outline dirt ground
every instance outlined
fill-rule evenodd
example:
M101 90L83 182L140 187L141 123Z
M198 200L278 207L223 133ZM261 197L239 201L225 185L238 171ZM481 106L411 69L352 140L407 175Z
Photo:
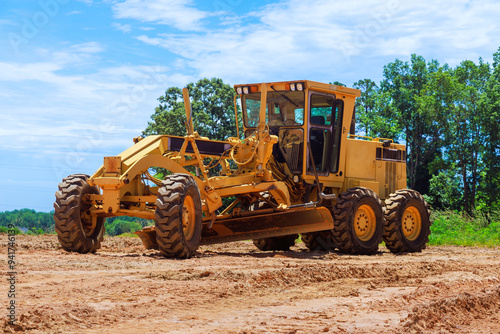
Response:
M188 260L170 260L161 257L157 251L145 251L138 238L106 238L102 249L95 254L76 254L63 251L54 236L17 236L16 326L9 325L4 314L0 326L1 332L65 333L349 333L500 333L500 248L430 247L421 253L394 256L384 248L375 256L355 256L321 252L309 252L301 242L288 252L260 252L248 241L201 247L196 257ZM7 280L3 278L0 284L2 305L7 305ZM7 267L7 246L0 251L2 269ZM7 235L1 235L6 246Z

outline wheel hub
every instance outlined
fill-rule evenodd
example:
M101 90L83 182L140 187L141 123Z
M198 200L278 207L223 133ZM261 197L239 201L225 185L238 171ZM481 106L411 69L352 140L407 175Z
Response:
M402 227L404 236L409 240L413 241L417 239L421 232L422 222L420 214L417 208L410 206L404 211L402 221Z
M370 240L373 236L375 232L376 228L376 217L374 212L372 208L368 205L361 205L357 210L354 217L354 228L356 236L362 241L366 241Z
M83 229L84 234L88 237L90 237L94 234L97 224L97 216L91 214L91 212L92 206L87 204L87 203L82 201L81 205L80 214L80 219L81 225Z
M184 236L186 240L190 240L193 236L195 229L195 207L193 198L189 195L187 195L184 200L182 211L182 225Z

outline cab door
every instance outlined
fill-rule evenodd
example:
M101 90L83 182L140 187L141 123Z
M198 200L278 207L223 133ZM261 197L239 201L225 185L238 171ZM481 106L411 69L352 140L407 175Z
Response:
M309 110L308 137L316 171L318 175L327 176L331 173L337 173L339 168L339 160L343 110L343 101L336 99L334 94L330 94L313 91L309 91ZM307 166L307 174L314 174L312 162L308 151L307 157L308 161Z

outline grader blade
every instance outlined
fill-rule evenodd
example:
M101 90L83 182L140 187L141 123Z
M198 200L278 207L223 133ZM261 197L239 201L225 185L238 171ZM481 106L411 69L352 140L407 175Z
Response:
M272 209L266 210L262 210L262 213L253 213L247 212L252 216L223 218L215 221L212 228L204 227L200 244L205 245L244 240L283 236L300 233L306 233L333 229L333 219L328 209L324 207L318 207L316 208L309 208L293 209L281 212L272 212ZM146 249L158 249L158 245L156 241L156 232L154 226L146 226L142 230L134 232L140 237Z
M283 236L300 233L305 233L325 230L329 230L333 228L333 219L328 209L324 207L319 207L315 208L311 208L293 209L282 212L274 212L266 214L260 214L244 217L236 217L215 221L211 229L204 229L201 240L201 244L205 245L219 243L243 240Z

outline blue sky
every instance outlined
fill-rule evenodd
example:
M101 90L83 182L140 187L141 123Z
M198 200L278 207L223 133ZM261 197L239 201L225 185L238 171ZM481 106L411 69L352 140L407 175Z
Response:
M132 138L141 133L158 103L157 99L167 87L184 85L204 77L220 77L228 84L303 79L327 82L336 80L350 85L360 79L381 80L383 66L397 58L407 61L413 52L455 67L464 59L491 61L492 55L500 46L500 4L496 1L429 0L413 1L394 0L310 1L297 0L269 1L219 0L103 0L2 0L0 4L0 211L28 208L47 212L51 210L55 191L62 177L75 173L92 174L102 163L102 156L115 155L132 145Z

